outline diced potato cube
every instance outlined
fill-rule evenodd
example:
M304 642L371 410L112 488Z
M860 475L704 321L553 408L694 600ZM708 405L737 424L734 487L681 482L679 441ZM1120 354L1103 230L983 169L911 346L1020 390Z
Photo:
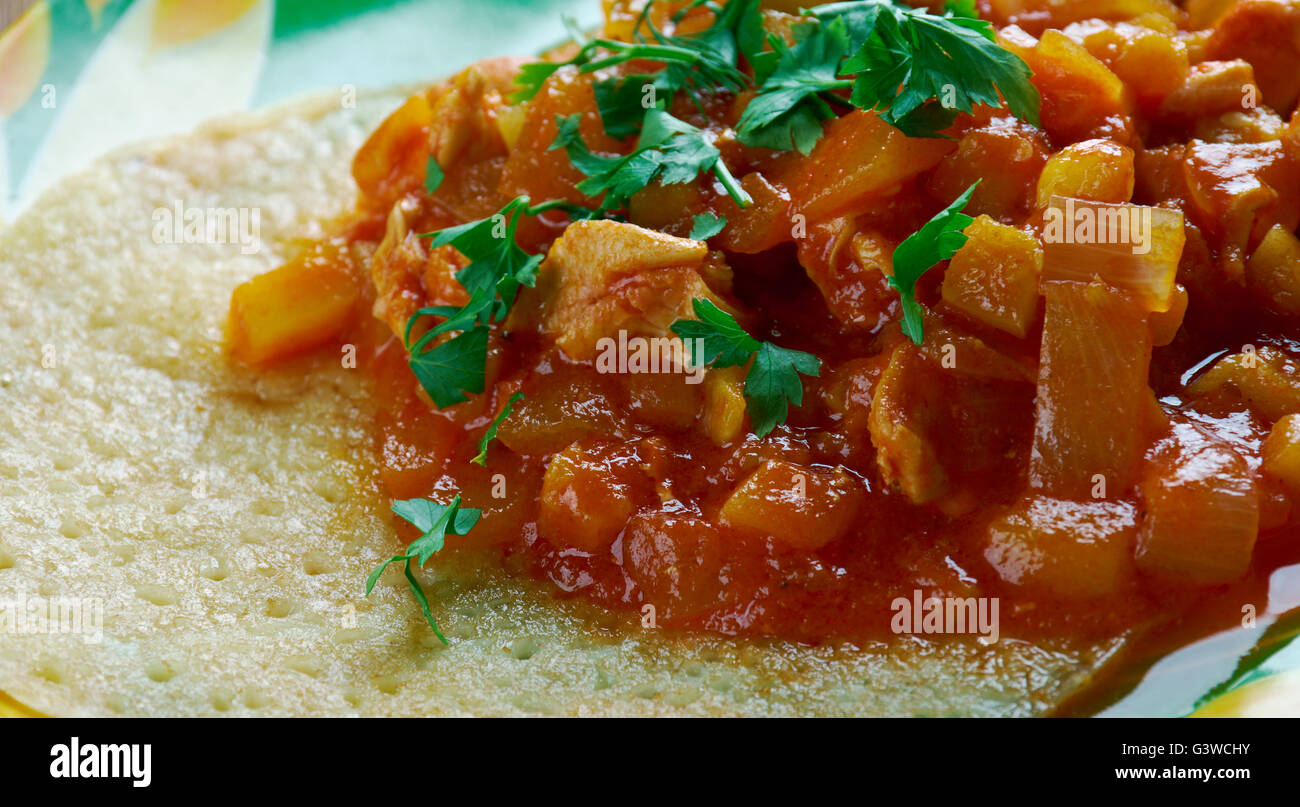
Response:
M231 352L236 359L252 364L265 363L320 346L335 338L351 323L359 294L357 282L341 264L342 254L331 244L321 249L309 251L279 267L241 284L233 292L227 327L227 337Z
M1045 283L1046 308L1040 360L1030 480L1033 485L1055 495L1071 498L1087 498L1102 481L1108 496L1117 496L1132 485L1145 442L1143 399L1150 396L1147 380L1150 356L1150 339L1146 312L1127 295L1098 281L1090 283L1058 281Z
M616 390L611 389L606 374L591 375L570 371L555 374L536 390L529 390L526 398L514 406L512 415L500 424L497 437L507 447L519 455L542 456L559 451L574 442L588 436L617 434L621 426L614 402Z
M945 273L942 288L942 298L947 303L975 320L1023 338L1035 320L1039 301L1038 286L1043 260L1042 247L1034 235L995 221L981 214L964 232L969 238L951 259Z
M636 455L611 446L588 440L574 443L552 457L543 478L538 515L538 532L543 539L554 546L592 552L604 551L612 544L636 509L634 490L642 475Z
M1174 31L1161 28L1161 24L1168 25L1165 17L1145 17L1141 21L1108 23L1098 19L1074 23L1063 29L1066 35L1082 44L1094 56L1107 65L1134 93L1140 103L1147 107L1156 106L1166 96L1181 86L1189 71L1189 58L1187 45L1174 35Z
M1189 422L1175 423L1171 435L1156 445L1145 463L1141 487L1146 513L1138 535L1137 564L1142 571L1179 580L1203 584L1227 583L1241 578L1249 567L1259 525L1259 498L1254 474L1246 461L1230 445Z
M1135 506L1126 502L1092 501L1080 502L1036 496L1018 503L992 521L988 528L984 556L1003 580L1032 594L1062 599L1095 599L1113 595L1133 578L1137 515Z
M1213 116L1232 111L1242 111L1247 91L1254 90L1257 99L1259 95L1252 66L1244 60L1237 59L1230 61L1207 61L1192 66L1186 78L1180 87L1165 97L1160 110L1162 117L1173 120L1187 121L1206 116Z
M1189 296L1185 287L1180 284L1175 284L1172 304L1167 311L1151 313L1149 322L1152 334L1152 346L1161 347L1171 343L1182 325L1189 303Z
M1266 474L1281 482L1293 493L1300 493L1300 415L1288 415L1274 424L1260 451L1264 458L1260 466Z
M1038 178L1036 201L1038 208L1047 208L1053 196L1072 197L1102 202L1122 203L1130 200L1134 187L1134 152L1129 148L1107 139L1093 139L1072 144L1053 155L1047 162Z
M700 384L690 383L688 375L683 372L663 370L659 372L622 373L617 376L623 388L628 412L634 420L645 424L672 429L684 430L692 426L701 409L702 397Z
M1042 237L1044 254L1043 277L1045 281L1073 281L1086 282L1098 277L1113 286L1130 293L1147 311L1167 311L1173 302L1175 280L1185 240L1182 213L1176 210L1138 205L1101 203L1053 196L1045 212Z
M1274 111L1264 108L1256 108L1251 110L1227 112L1216 118L1201 118L1197 120L1193 133L1195 139L1213 143L1259 143L1281 139L1286 131L1286 123Z
M954 147L950 141L931 138L910 138L869 111L855 110L828 123L821 138L810 155L794 162L788 187L792 189L792 209L811 222L821 221L855 209L864 208L872 202L893 195L905 181L931 168Z
M779 460L767 460L733 491L721 508L720 517L723 523L755 533L770 536L773 540L791 547L807 550L816 549L844 535L852 525L863 498L862 486L842 469L827 472Z
M934 169L926 189L932 197L946 204L956 198L975 182L980 181L964 211L971 215L986 214L1004 221L1021 214L1032 201L1030 188L1047 160L1048 147L1042 132L1015 119L997 118L985 126L967 131L961 137L956 151L944 157Z
M1269 346L1249 347L1242 351L1222 358L1211 368L1188 385L1188 391L1196 397L1216 392L1227 386L1233 388L1254 408L1268 418L1276 421L1289 414L1300 413L1300 364L1286 354Z
M1279 224L1272 227L1255 250L1246 265L1246 278L1248 287L1258 300L1274 310L1287 315L1300 315L1300 239Z
M627 524L624 541L624 567L639 589L644 601L655 606L660 617L668 620L693 616L717 604L726 583L722 573L722 566L727 557L727 546L718 528L705 519L688 513L655 511L637 513Z
M1284 483L1291 492L1300 493L1300 414L1292 414L1284 417L1276 422L1262 446L1262 468L1264 472Z
M710 369L704 381L704 427L706 433L715 445L722 446L742 437L746 412L746 404L743 394L744 367L737 367Z
M362 193L374 200L376 208L385 210L408 189L423 181L428 154L428 137L432 119L432 110L424 95L417 94L412 96L382 122L356 153L352 166L352 174Z
M1032 80L1042 96L1041 120L1044 128L1054 141L1072 142L1092 137L1106 136L1127 138L1132 136L1131 106L1130 93L1117 75L1084 48L1057 30L1048 29L1032 49L1026 50L1022 55L1034 73Z

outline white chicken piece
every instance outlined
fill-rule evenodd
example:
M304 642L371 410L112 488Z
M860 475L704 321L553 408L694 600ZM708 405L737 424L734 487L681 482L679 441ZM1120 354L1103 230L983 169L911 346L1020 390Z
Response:
M539 270L536 288L524 292L511 317L511 327L536 328L541 334L550 335L567 356L579 361L595 358L602 337L617 338L619 330L626 330L629 336L671 337L670 325L681 318L693 318L692 298L708 299L727 311L730 307L711 291L706 275L718 285L729 285L730 269L710 256L706 243L673 236L631 224L604 220L574 222L553 244Z

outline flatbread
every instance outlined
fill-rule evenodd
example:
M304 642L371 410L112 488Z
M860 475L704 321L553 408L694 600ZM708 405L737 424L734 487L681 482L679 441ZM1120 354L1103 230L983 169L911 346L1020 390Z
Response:
M987 649L959 636L938 642L910 638L866 647L822 646L678 635L638 627L630 616L554 598L544 585L505 572L493 558L438 556L422 574L452 646L443 647L424 623L395 567L367 600L362 593L368 571L399 549L377 473L366 411L366 376L329 351L268 374L232 369L223 355L222 328L232 288L293 254L295 239L320 235L327 221L351 205L350 158L367 133L400 98L390 94L366 98L353 110L319 100L210 126L191 137L121 151L49 190L0 240L0 603L69 598L103 606L103 635L21 632L0 636L0 690L21 705L51 715L1024 715L1041 714L1077 690L1124 645L1120 637L1092 645L1004 640ZM238 245L155 244L152 211L178 201L192 208L260 207L262 249L245 256Z

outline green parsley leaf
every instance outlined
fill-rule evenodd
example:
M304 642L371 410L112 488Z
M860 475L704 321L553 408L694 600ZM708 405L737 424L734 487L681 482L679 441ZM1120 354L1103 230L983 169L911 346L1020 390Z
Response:
M838 79L839 65L848 52L849 41L845 22L840 18L825 24L810 22L795 26L796 43L790 48L779 36L769 37L776 59L759 63L757 68L767 73L756 96L748 103L737 125L738 140L748 145L783 150L797 149L806 156L822 134L822 121L835 117L833 110L823 94L853 86L852 79ZM827 96L841 102L837 96Z
M485 371L489 331L488 326L480 325L469 329L452 338L433 347L427 347L436 335L431 331L415 344L408 346L408 363L417 379L440 410L468 400L465 393L483 393L485 384Z
M575 187L590 198L603 197L599 210L603 211L623 208L632 195L655 181L665 185L692 182L702 173L711 171L738 205L746 207L752 200L727 169L719 151L697 128L657 108L645 109L640 136L635 149L627 156L605 156L592 153L582 140L579 129L580 115L557 118L558 134L549 149L564 148L572 164L587 177Z
M455 277L480 305L491 308L497 301L492 297L482 298L482 292L493 291L501 303L491 313L499 320L509 311L521 285L532 285L542 257L524 252L518 245L515 238L519 216L529 211L527 197L519 197L509 203L494 215L462 225L426 234L433 237L432 247L451 245L471 261Z
M654 75L635 74L596 81L593 85L593 92L606 134L617 139L623 139L635 135L640 131L647 100L652 98L649 88L654 88L654 98L657 102L659 86Z
M975 18L973 3L950 4L943 16L878 0L860 0L818 7L811 12L820 20L844 19L855 50L840 72L856 75L851 101L858 107L878 110L884 119L910 136L938 137L960 112L971 113L976 104L1000 106L1004 98L1012 114L1037 126L1040 98L1030 79L1032 72L1020 57L996 45L992 23Z
M761 342L751 336L727 313L707 299L693 299L692 306L697 320L679 320L670 327L691 349L691 363L695 366L712 365L716 367L741 366L752 359L745 381L744 392L754 434L763 438L787 418L789 402L798 407L802 402L802 384L798 375L819 376L820 360L812 354L780 347L769 342Z
M421 566L425 565L432 555L442 549L448 532L454 535L466 535L481 517L481 510L474 508L460 508L461 498L458 494L446 506L426 499L394 500L391 506L392 512L420 529L422 535L408 546L405 553L391 557L371 572L367 579L365 595L370 595L380 576L389 565L402 561L409 589L419 605L428 624L443 643L448 644L432 614L427 596L412 570L412 560Z
M434 157L430 156L426 162L426 175L424 185L427 192L431 195L439 188L445 177L443 170Z
M689 235L690 239L701 240L706 240L720 233L727 223L727 219L707 212L694 215L692 229Z
M916 232L906 238L895 250L892 257L892 274L888 279L889 285L899 292L903 311L902 332L919 345L923 339L922 309L914 294L916 281L927 271L941 261L949 259L966 241L968 236L962 231L973 222L973 217L959 212L968 202L979 183L978 180L942 211L934 216Z
M523 393L517 392L510 396L502 410L489 425L479 442L480 452L470 461L485 467L488 447L491 441L495 439L500 425L512 414L514 404L525 397Z
M777 425L784 422L788 415L788 402L799 407L802 403L802 385L798 375L819 376L820 360L812 354L780 347L769 342L763 342L755 355L753 363L746 377L744 392L755 435L766 436Z
M461 307L439 306L421 308L407 322L404 338L412 370L436 406L441 409L467 400L465 393L480 393L484 391L489 325L504 320L514 303L521 286L535 286L537 271L544 257L527 253L518 246L515 236L519 216L536 215L550 209L564 209L572 215L595 215L594 211L560 200L530 206L528 198L522 196L512 200L493 216L422 235L433 238L433 247L451 245L468 258L470 262L456 274L457 281L470 293L470 301ZM417 321L430 316L442 317L443 321L412 342L411 334ZM458 336L434 344L441 335L460 331Z
M731 316L707 299L694 299L691 304L697 320L679 320L671 326L672 331L692 346L691 364L698 367L712 364L718 367L740 366L749 360L750 356L759 349L761 343L749 335Z

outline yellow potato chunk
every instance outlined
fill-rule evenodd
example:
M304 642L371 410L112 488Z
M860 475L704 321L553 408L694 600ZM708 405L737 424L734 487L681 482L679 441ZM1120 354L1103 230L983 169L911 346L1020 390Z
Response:
M592 552L602 551L612 544L636 509L633 499L633 488L639 472L634 455L620 454L612 447L592 441L577 441L553 456L543 477L537 527L541 537L554 546Z
M951 259L943 280L942 297L945 302L975 320L1019 337L1024 337L1035 320L1039 299L1038 284L1042 266L1042 248L1035 236L981 215L965 230L968 240Z
M1133 556L1137 527L1137 510L1128 502L1089 501L1080 502L1044 497L1036 497L1018 503L992 521L987 530L984 557L1005 581L1031 593L1055 598L1094 599L1112 595L1133 577Z
M1092 139L1069 145L1048 159L1039 176L1037 187L1037 204L1039 208L1046 208L1054 195L1117 203L1130 201L1135 181L1134 152L1128 147L1107 139Z
M1256 347L1247 345L1242 351L1222 358L1210 369L1188 385L1188 391L1196 397L1216 392L1225 386L1234 389L1259 412L1269 419L1278 420L1289 414L1300 413L1300 364L1287 355L1269 346Z
M1246 275L1247 285L1256 298L1272 309L1287 315L1300 315L1300 239L1279 223L1269 230L1246 264Z
M1300 414L1292 414L1284 417L1276 422L1262 446L1262 468L1265 473L1281 481L1293 492L1300 492Z
M355 281L339 263L339 256L329 244L320 249L307 252L280 267L241 284L233 292L227 327L227 340L231 353L236 359L252 364L262 364L320 346L337 337L350 324L359 295Z
M733 491L720 510L721 521L731 526L766 535L785 545L806 550L816 549L839 538L850 528L863 498L861 486L846 471L827 472L779 460L767 460Z
M712 368L706 376L704 383L704 427L706 433L715 445L722 446L739 438L743 432L746 413L746 404L743 394L744 367Z

